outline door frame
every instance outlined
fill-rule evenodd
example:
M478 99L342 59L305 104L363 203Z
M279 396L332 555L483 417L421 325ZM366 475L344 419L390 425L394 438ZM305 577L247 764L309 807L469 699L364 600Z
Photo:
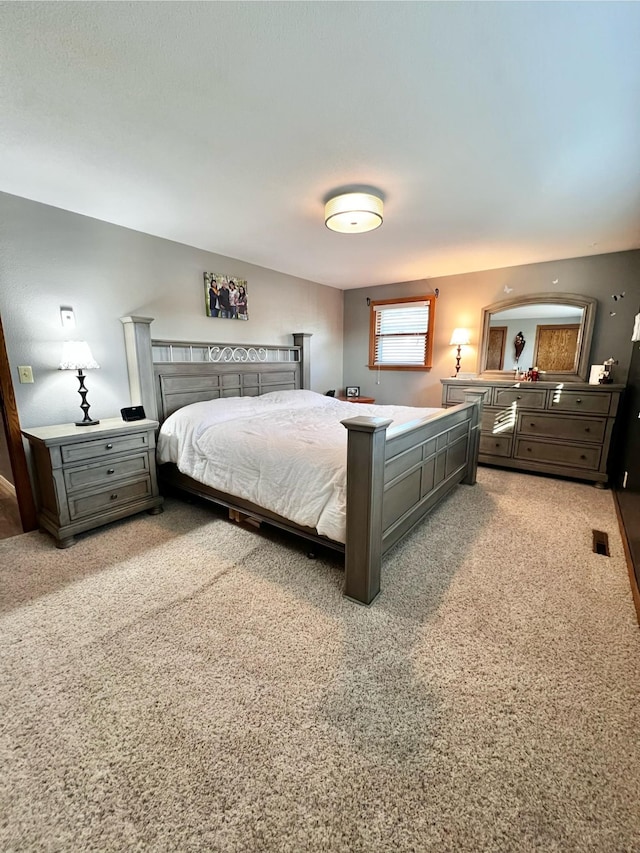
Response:
M33 530L38 527L37 515L32 492L30 476L23 443L20 424L3 330L1 316L0 319L0 411L3 428L5 433L22 527L25 532Z

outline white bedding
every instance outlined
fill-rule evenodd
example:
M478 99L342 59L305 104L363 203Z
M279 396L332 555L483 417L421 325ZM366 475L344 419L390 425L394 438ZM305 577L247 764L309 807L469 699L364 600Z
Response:
M161 428L158 443L158 462L173 462L183 474L221 491L246 499L300 525L314 528L321 534L339 542L345 543L346 513L346 473L347 431L340 420L363 415L391 418L394 426L438 413L442 409L370 405L345 402L310 391L276 391L257 397L235 397L196 403L180 409L167 418Z

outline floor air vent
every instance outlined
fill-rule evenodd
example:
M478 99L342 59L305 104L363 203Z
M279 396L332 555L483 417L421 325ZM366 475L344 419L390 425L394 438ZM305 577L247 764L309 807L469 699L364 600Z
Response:
M592 531L593 537L593 552L605 556L610 556L608 538L608 534L602 531L594 530Z

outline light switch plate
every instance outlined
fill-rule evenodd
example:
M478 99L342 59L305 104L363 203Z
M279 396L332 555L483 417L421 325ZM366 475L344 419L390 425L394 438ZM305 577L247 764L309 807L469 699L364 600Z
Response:
M34 381L32 367L30 366L18 366L18 373L20 384L33 383Z
M64 328L75 328L75 317L74 312L72 307L66 306L61 306L60 309L61 323Z

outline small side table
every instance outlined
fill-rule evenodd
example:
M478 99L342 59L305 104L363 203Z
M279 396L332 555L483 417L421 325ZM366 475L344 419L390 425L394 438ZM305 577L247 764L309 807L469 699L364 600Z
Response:
M77 427L73 423L21 430L31 445L36 484L36 501L40 527L53 535L57 548L66 548L74 544L76 534L145 510L153 514L162 512L163 499L160 495L157 481L155 455L155 434L159 423L148 419L126 423L120 418L103 419L97 426Z
M339 396L338 399L342 401L350 402L354 403L373 404L375 403L375 398L369 397L360 396L356 397L351 397Z

